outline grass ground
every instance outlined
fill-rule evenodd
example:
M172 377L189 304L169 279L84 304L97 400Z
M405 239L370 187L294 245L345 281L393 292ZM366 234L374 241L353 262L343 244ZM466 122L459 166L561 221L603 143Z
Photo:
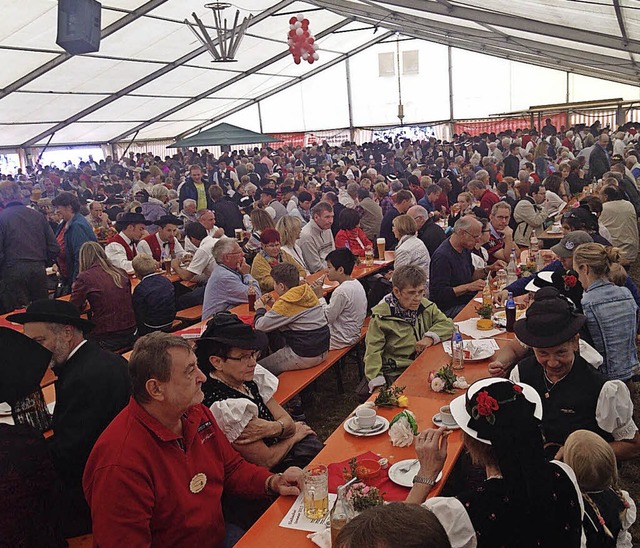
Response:
M355 389L359 381L356 362L348 360L343 370L344 394L338 394L335 376L330 370L321 376L310 388L303 392L304 408L308 423L316 432L321 439L325 440L342 422L351 411L357 406L358 402L354 394ZM619 470L621 487L629 492L636 503L640 505L640 458L633 461L621 462ZM640 386L637 382L632 388L632 397L634 404L634 416L636 424L640 425ZM640 258L631 268L629 272L636 284L640 286ZM640 519L631 530L634 540L634 546L640 546Z

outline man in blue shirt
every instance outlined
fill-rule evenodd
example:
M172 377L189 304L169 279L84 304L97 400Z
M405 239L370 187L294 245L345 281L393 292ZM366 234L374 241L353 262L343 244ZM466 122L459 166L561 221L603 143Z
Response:
M487 277L488 272L500 268L499 264L479 269L474 269L471 258L471 251L479 240L482 233L482 224L474 216L466 216L461 218L455 223L451 237L440 245L431 258L430 268L429 289L430 298L449 318L454 318L484 285L483 278Z
M235 239L223 237L214 245L212 254L217 264L212 273L206 285L203 305L202 318L207 319L219 312L225 311L240 304L248 302L248 291L251 284L255 288L257 297L261 296L258 282L249 274L250 266L246 263L243 251Z

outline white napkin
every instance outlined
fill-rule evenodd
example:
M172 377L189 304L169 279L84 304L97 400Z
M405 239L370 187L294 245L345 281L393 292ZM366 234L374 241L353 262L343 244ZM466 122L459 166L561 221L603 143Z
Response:
M478 318L471 318L464 321L456 322L456 324L459 328L460 332L475 339L481 339L490 338L505 332L507 330L498 328L494 328L490 330L482 331L477 329L476 324Z
M331 531L329 527L319 532L312 533L307 536L312 542L321 548L331 548Z
M391 426L389 430L389 434L393 446L400 447L406 447L411 446L414 440L414 435L411 427L406 418L402 417Z

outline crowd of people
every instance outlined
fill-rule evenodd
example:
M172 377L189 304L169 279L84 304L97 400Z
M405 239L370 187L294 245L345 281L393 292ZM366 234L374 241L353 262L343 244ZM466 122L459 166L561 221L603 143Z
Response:
M72 166L36 166L0 176L0 310L23 327L25 335L49 351L43 358L57 373L52 446L55 487L43 481L57 508L41 535L59 538L93 532L96 544L231 545L268 505L271 494L298 494L302 469L323 447L304 419L301 401L284 408L273 399L282 372L318 366L331 350L356 345L368 313L363 395L393 382L423 350L453 336L453 319L493 277L515 268L524 249L532 256L538 272L508 283L495 299L530 294L527 316L516 323L517 341L500 350L488 368L491 378L474 385L451 406L475 465L486 469L487 481L452 498L432 498L424 504L437 518L414 515L432 535L444 533L442 546L578 546L584 532L588 546L626 545L634 502L618 486L614 460L640 457L640 443L628 387L639 370L636 346L640 293L626 270L637 259L640 204L640 124L630 123L613 131L596 124L558 130L547 120L544 127L419 142L404 140L228 151L215 158L208 150L185 151L163 158L140 153ZM446 431L428 429L415 441L421 471L407 501L422 505L446 457ZM195 346L169 333L178 311L200 305L207 327ZM402 524L401 509L392 504L375 522L365 513L342 531L338 546L363 546L364 532L388 518ZM371 277L354 279L355 264L394 250L395 262ZM538 252L538 239L558 217L565 235L549 252ZM252 326L229 310L250 300L256 308ZM489 397L497 404L492 422L477 413ZM1 525L19 540L27 519ZM594 479L584 460L605 470ZM117 353L134 347L128 365ZM338 286L325 296L325 283Z

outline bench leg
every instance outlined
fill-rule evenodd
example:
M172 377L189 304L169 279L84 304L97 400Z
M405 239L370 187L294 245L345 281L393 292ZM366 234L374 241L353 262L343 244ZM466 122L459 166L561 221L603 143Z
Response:
M344 389L342 375L342 370L344 359L345 358L341 358L335 365L333 369L335 373L338 392L340 394L344 394Z

